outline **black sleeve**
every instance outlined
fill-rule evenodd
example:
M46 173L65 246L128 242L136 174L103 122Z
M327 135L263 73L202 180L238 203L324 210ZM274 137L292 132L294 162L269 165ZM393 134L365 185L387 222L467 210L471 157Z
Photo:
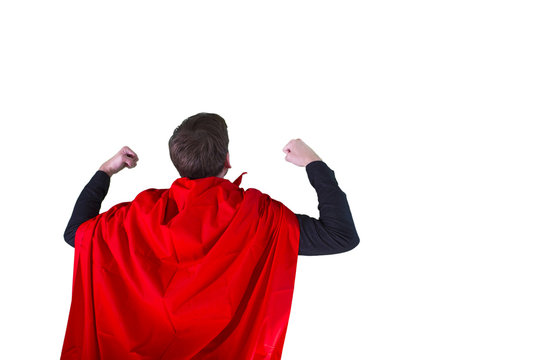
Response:
M98 215L101 207L102 202L108 191L110 183L110 176L106 173L104 171L98 170L84 188L79 196L77 200L71 217L64 233L64 240L70 245L74 247L75 235L78 228L82 223Z
M313 161L306 166L306 170L311 185L315 188L318 198L319 205L318 206L320 216L319 220L303 214L296 214L299 221L300 232L299 255L327 255L340 253L352 250L358 245L360 240L355 227L347 199L345 193L340 189L335 176L334 171L329 168L325 162L321 161Z

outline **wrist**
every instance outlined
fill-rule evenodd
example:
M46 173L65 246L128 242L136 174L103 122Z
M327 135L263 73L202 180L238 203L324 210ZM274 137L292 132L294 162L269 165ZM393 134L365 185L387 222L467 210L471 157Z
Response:
M105 166L103 165L98 169L104 172L110 177L113 175L112 172Z
M318 157L315 157L311 158L307 161L305 166L306 166L311 163L317 161L322 161L322 159L321 158L317 156Z

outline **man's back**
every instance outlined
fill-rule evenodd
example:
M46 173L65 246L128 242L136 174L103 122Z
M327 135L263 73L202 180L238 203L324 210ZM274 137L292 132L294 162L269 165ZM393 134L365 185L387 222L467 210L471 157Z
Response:
M219 358L224 359L252 358L258 353L280 358L289 316L294 286L299 236L298 220L292 212L282 204L257 190L239 188L240 180L233 183L223 178L208 177L195 180L180 177L167 189L149 189L142 192L131 202L119 204L78 227L75 246L74 292L63 351L61 359L101 357L110 358L132 353L150 357L158 351L163 359ZM81 338L80 333L90 334Z

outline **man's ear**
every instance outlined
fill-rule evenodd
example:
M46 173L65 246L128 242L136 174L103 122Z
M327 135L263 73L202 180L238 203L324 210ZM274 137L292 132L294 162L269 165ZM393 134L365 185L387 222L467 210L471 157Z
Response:
M229 152L227 152L227 154L225 164L225 168L231 168L229 156Z

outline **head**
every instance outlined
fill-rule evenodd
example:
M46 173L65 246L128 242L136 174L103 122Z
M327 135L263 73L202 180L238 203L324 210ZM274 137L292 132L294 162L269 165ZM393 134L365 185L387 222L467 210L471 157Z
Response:
M211 113L199 113L184 120L174 131L169 141L169 151L172 162L178 171L181 177L186 177L192 179L214 176L220 177L224 177L230 167L228 148L229 141L227 127L225 120L219 115Z

